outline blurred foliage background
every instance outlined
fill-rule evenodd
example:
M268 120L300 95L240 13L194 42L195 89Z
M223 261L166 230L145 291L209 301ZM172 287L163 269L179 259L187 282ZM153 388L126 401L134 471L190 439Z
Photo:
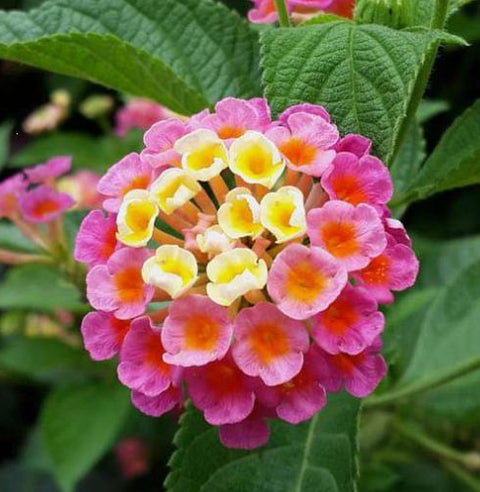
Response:
M79 436L79 446L85 447L83 468L87 476L80 481L78 491L158 491L166 474L176 423L173 417L152 419L142 415L130 406L122 388L115 384L113 365L92 363L79 347L78 324L83 308L78 292L42 270L29 272L38 285L29 292L18 291L19 277L2 267L0 291L0 328L2 335L0 351L0 488L2 492L59 491L53 478L43 436L39 429L40 421L49 418L49 409L70 381L79 382L80 392L66 399L64 418L76 418L76 405L86 405L85 415L96 410L96 405L111 405L118 422L111 422L91 460L85 441L96 439L95 435ZM456 492L464 490L479 490L478 461L460 463L467 453L480 450L480 370L413 401L408 405L378 410L367 408L363 415L360 437L362 465L360 490L364 492ZM93 120L81 115L78 105L93 93L112 96L116 109L122 105L124 96L86 82L44 72L9 62L0 61L0 156L1 178L7 177L21 166L43 161L53 155L73 153L75 167L102 172L118 158L141 145L141 133L133 131L120 141L111 132L113 110L105 120ZM422 261L422 274L417 286L398 299L398 303L387 312L388 321L385 348L393 377L406 363L425 309L449 279L453 269L480 258L480 185L436 195L410 207L403 218ZM431 151L454 120L480 96L480 4L473 2L451 18L449 30L470 42L469 48L452 47L442 50L438 57L421 112L426 154ZM23 133L22 123L29 114L47 102L56 89L67 89L72 99L70 115L58 130L36 137ZM0 0L1 9L30 9L40 4L41 0ZM223 0L244 15L250 6L248 0ZM13 240L12 231L0 225L0 244ZM65 322L57 309L60 303L75 314ZM50 309L38 309L40 295L50 299ZM395 416L406 416L409 423L389 426ZM449 456L438 444L458 450L459 456ZM434 436L433 442L419 441L418 435ZM101 399L102 384L108 389L108 399ZM73 214L72 229L79 218ZM91 469L98 456L104 457Z

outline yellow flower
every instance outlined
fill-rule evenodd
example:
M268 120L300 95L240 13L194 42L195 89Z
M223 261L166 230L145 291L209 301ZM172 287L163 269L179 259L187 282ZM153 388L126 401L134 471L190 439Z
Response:
M240 187L232 190L226 195L225 202L219 209L217 215L218 223L227 235L235 239L248 236L256 237L263 232L263 228L260 222L260 206L249 190L245 188Z
M244 135L235 140L231 145L229 152L230 169L248 183L260 184L268 188L272 188L282 174L285 167L285 162L275 144L259 132L251 131L247 131Z
M265 285L267 280L268 270L266 264L262 259L258 259L257 255L251 250L244 248L237 248L223 253L213 258L208 264L206 270L208 278L211 282L207 284L207 295L215 302L224 306L229 306L238 298L253 290L262 289Z
M232 249L235 241L233 240L223 232L222 228L217 224L206 229L205 232L196 236L196 242L201 252L209 254L213 256Z
M185 171L196 180L203 181L207 181L219 175L221 171L228 166L227 155L227 150L224 143L213 131L205 129L199 129L180 138L175 144L174 150L182 156L182 166Z
M145 247L152 236L155 220L159 211L157 206L150 197L148 191L136 189L127 193L124 197L117 216L117 227L118 231L116 236L119 241L127 246L136 247Z
M306 218L303 194L298 188L291 186L286 186L281 188L276 192L271 192L264 196L261 202L261 222L263 226L275 235L278 243L282 243L303 235L306 230Z
M194 285L198 277L198 266L195 257L191 252L176 245L163 245L158 248L154 256L146 260L142 268L142 277L145 283L152 285L168 293L172 298L176 298L185 292Z
M150 193L151 197L156 203L162 211L169 215L177 209L185 204L193 198L201 189L200 184L184 170L176 168L171 168L163 172L152 184L150 188Z

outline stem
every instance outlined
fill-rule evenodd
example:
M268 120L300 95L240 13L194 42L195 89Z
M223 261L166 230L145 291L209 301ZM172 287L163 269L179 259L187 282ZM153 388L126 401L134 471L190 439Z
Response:
M291 25L286 5L285 0L275 0L275 5L278 13L279 19L279 23L281 27L290 27Z
M475 370L480 369L480 357L467 364L437 379L429 380L415 384L415 383L395 391L388 392L382 395L370 397L364 401L363 406L366 407L370 407L389 404L398 400L442 386L450 382Z
M417 78L413 92L409 103L407 109L406 115L402 122L394 145L394 149L391 157L390 164L394 162L406 136L408 129L416 114L419 105L426 90L432 69L435 62L439 46L441 41L435 41L426 56L422 67ZM430 30L443 29L446 21L448 12L449 0L437 0L433 17L430 26Z
M392 423L393 428L401 435L406 438L409 439L439 457L453 461L463 465L464 466L468 466L470 453L467 454L456 450L441 442L423 433L419 427L395 419Z
M462 468L456 464L446 460L443 461L443 465L451 474L455 476L457 480L461 482L468 487L472 491L480 492L480 482L470 473Z

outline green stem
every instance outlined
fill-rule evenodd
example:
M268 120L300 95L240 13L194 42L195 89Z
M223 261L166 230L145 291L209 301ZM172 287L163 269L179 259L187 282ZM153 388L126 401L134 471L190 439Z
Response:
M415 383L400 389L396 390L377 396L370 397L363 402L363 407L370 407L389 404L413 395L434 389L450 382L475 370L480 369L480 357L467 364L437 379L431 379L415 384Z
M456 464L449 461L443 461L443 465L451 474L455 476L457 480L467 486L471 490L476 492L480 492L480 481L475 478L472 474L465 470L461 467Z
M470 455L456 450L441 442L423 433L419 427L399 420L394 420L392 423L392 427L402 436L414 442L420 446L438 457L450 460L458 463L464 466L468 466L469 459Z
M410 125L415 117L418 107L426 90L432 69L435 62L438 50L440 45L440 41L434 42L426 55L423 65L420 71L408 105L406 115L402 122L395 142L390 164L394 162L406 136ZM429 27L432 30L444 28L448 12L449 0L437 0L433 17Z
M276 9L278 13L280 26L283 27L290 27L291 25L285 0L275 0L275 3Z

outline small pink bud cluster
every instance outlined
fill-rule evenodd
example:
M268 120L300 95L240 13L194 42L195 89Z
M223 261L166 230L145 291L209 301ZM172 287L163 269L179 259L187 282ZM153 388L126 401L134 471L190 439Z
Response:
M88 264L87 297L95 310L83 318L82 330L85 346L95 361L119 356L118 377L132 391L132 403L147 415L158 416L184 403L185 391L210 424L220 429L220 439L226 446L251 449L268 442L268 418L278 418L294 424L310 418L325 406L328 393L344 390L361 399L372 392L386 373L386 363L380 354L384 317L378 303L392 303L393 293L413 285L419 266L402 223L391 218L387 205L393 193L391 175L382 161L370 154L371 141L360 135L341 136L324 107L307 104L290 107L273 122L265 99L240 100L228 98L218 102L213 113L205 110L186 121L172 118L155 123L145 134L143 152L129 154L110 169L98 184L98 191L107 197L101 210L92 211L85 219L77 236L75 259Z
M6 179L0 183L0 219L7 219L15 224L20 231L42 249L49 253L53 252L62 240L63 235L62 226L62 215L68 210L75 206L79 208L94 208L99 206L101 199L95 189L100 176L88 171L82 171L66 176L72 166L70 157L61 156L52 158L47 162L24 170ZM11 264L42 260L42 257L11 252L6 250L0 250L0 258L3 262Z
M289 13L295 18L303 19L322 12L334 14L348 18L352 18L355 4L355 0L286 0L286 6ZM275 0L252 0L254 5L248 14L249 20L253 23L272 23L278 21L278 15L275 3Z

